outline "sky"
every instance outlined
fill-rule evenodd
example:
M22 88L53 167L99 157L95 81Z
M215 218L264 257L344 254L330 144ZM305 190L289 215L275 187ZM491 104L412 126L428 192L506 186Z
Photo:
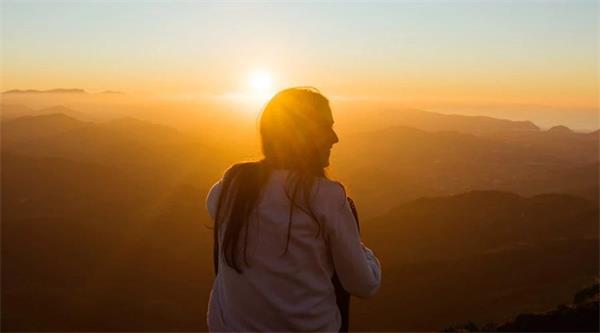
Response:
M331 96L345 100L382 101L393 104L467 108L517 106L560 109L588 119L598 114L599 1L556 0L534 1L303 1L223 1L25 1L1 0L1 89L81 88L90 91L116 90L134 94L154 94L180 96L233 96L251 90L252 73L267 73L272 89L298 85L314 86Z

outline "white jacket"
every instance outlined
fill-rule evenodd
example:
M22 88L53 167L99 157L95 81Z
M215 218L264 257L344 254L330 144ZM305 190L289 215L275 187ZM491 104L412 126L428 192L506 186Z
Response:
M360 240L356 222L341 184L319 177L313 198L313 209L320 221L322 234L316 238L318 226L306 213L298 209L294 210L288 253L282 256L286 243L290 203L283 190L288 170L274 170L266 184L256 209L249 221L247 256L249 268L239 261L244 274L239 274L225 263L222 251L219 256L219 272L214 282L209 301L207 320L209 331L338 331L341 324L334 288L331 280L335 269L343 286L350 294L363 298L373 296L381 284L381 272L380 263L371 250L364 246ZM222 179L212 187L207 197L206 204L213 221L222 184ZM226 225L220 227L218 248L222 249L222 237Z

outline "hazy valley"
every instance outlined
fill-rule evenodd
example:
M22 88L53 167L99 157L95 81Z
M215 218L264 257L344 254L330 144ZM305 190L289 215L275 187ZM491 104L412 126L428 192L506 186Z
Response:
M353 300L351 323L354 330L435 330L471 320L481 323L505 320L525 311L543 311L571 300L574 293L598 279L598 192L599 132L579 133L560 126L545 131L530 122L405 110L384 112L361 110L335 114L340 143L334 147L329 175L344 182L358 206L364 240L382 260L384 282L380 292L373 300ZM148 331L205 330L206 305L213 278L209 221L204 205L205 194L229 164L258 156L254 116L244 115L234 126L232 112L193 113L190 109L155 110L151 112L112 111L101 117L95 111L65 107L2 105L2 330L107 331L140 330Z

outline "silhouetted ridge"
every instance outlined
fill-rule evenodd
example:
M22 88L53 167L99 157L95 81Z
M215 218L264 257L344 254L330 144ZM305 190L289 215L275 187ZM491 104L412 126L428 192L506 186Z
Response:
M3 121L2 134L2 327L6 331L202 331L206 322L197 312L206 306L213 280L209 258L211 223L202 203L205 195L226 168L250 151L249 136L239 136L236 118L225 126L213 121L211 112L181 128L194 130L179 132L160 123L170 123L177 110L160 110L161 118L138 109L137 117L106 121L123 115L107 108L97 112L104 122L85 122L62 106L43 111L64 111L62 115L33 116ZM357 303L350 327L357 331L431 331L468 320L480 323L508 318L532 310L545 310L570 300L574 290L593 281L598 273L598 141L600 132L565 134L555 140L543 130L518 130L509 122L499 127L476 124L477 117L468 117L469 126L448 122L445 114L425 129L375 114L380 130L346 135L334 149L336 178L347 184L365 223L361 234L387 268L380 293L372 301ZM587 304L591 290L579 293L578 299ZM4 114L29 110L2 106Z
M485 116L474 116L454 114L446 114L422 110L411 109L399 111L396 115L385 118L397 118L402 125L414 127L426 130L440 131L441 130L455 131L467 133L480 134L490 132L538 131L540 128L530 121L516 121Z
M125 93L120 91L116 91L106 90L107 91L100 92L100 94L115 95L124 95Z
M510 320L501 324L489 323L479 327L473 322L444 329L443 332L538 332L542 331L549 332L599 332L599 290L598 283L589 287L579 291L575 295L573 304L567 305L559 305L554 309L546 312L521 314Z
M15 118L20 116L32 114L34 111L30 108L24 105L18 104L0 104L0 108L1 112L2 120L6 119Z
M69 128L81 125L85 123L70 116L60 113L50 113L52 114L47 114L32 116L25 116L9 120L3 122L3 132L6 131L13 130L18 127L22 126L30 128L39 127L43 129Z
M52 106L47 108L43 108L37 112L42 113L45 115L50 114L63 114L68 116L71 118L75 118L70 116L67 114L74 112L73 110L66 107L62 105L58 105L56 106Z
M558 125L551 128L547 131L547 133L552 134L573 134L574 132L570 129L567 127L562 125Z
M4 145L9 145L15 142L37 139L65 132L82 127L88 126L88 123L80 121L62 113L55 113L33 116L25 116L5 121L2 124L2 140Z
M57 88L59 89L41 90L37 90L33 89L23 90L16 89L3 92L3 94L20 94L24 93L33 94L39 94L37 93L44 94L50 93L65 94L84 94L88 93L85 90L81 89L71 88L73 89Z
M594 131L586 134L586 135L596 138L600 138L600 130L596 130Z
M576 293L573 299L573 303L576 304L580 304L588 301L592 301L595 299L597 299L600 293L600 285L599 283L595 283L595 284L591 286L581 290Z
M53 126L53 127L66 125L67 124L79 124L83 123L83 122L74 118L63 113L53 113L49 114L45 114L32 116L25 116L9 120L3 122L3 130L9 129L13 126L24 124L31 126Z
M421 200L425 201L448 198L449 199L459 201L467 201L472 202L474 201L483 203L488 202L499 202L514 201L524 198L517 194L511 192L488 190L473 190L467 192L449 196L445 196L426 198L417 199L416 202Z
M375 131L356 133L345 136L336 148L332 158L332 165L343 165L338 174L341 180L353 182L361 190L356 193L357 202L366 202L361 209L362 216L373 217L399 203L426 196L460 193L475 189L492 189L527 195L552 192L583 195L591 199L594 193L588 188L597 183L598 171L587 167L598 160L600 138L596 135L579 133L560 135L560 140L552 140L552 136L543 131L501 132L487 135L447 130L434 132L403 126L388 126ZM378 183L387 186L372 186Z
M29 108L21 105L1 104L2 112L2 120L8 121L9 120L14 120L21 117L30 116L37 116L44 115L61 113L79 120L86 120L88 117L82 112L73 110L65 106L61 105L52 106L39 109L35 109Z
M571 195L557 194L540 195L528 198L513 193L497 191L473 191L450 196L428 197L415 200L398 206L390 210L385 214L370 221L372 239L393 238L397 242L391 243L383 243L378 246L380 251L393 251L398 261L434 260L463 257L515 246L521 244L530 244L558 239L572 239L597 238L598 224L598 203Z

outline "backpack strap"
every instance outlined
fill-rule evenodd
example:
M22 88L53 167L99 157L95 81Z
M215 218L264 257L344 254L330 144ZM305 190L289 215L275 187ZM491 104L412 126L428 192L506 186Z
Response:
M341 318L341 324L339 332L348 332L349 328L349 319L350 305L351 295L343 287L335 270L332 278L332 282L334 286L336 297L336 302L340 312ZM350 197L346 197L356 221L359 232L360 232L360 226L358 214L356 207L353 201Z

